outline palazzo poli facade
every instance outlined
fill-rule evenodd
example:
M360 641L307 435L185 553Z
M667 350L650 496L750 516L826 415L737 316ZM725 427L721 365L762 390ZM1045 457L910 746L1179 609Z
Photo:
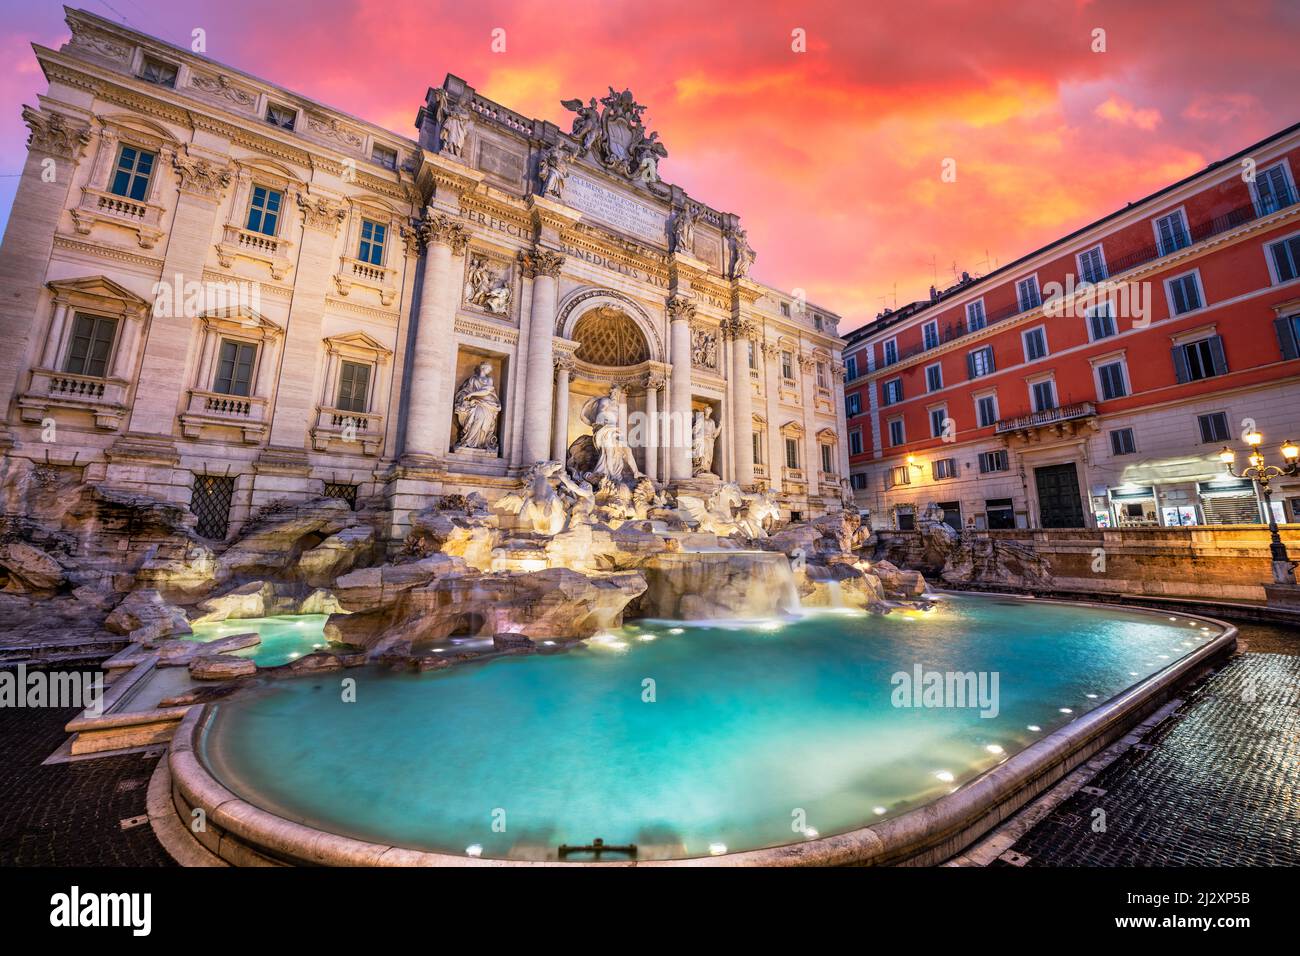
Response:
M804 518L841 508L848 471L838 317L748 278L755 256L736 215L714 210L658 178L657 163L666 154L629 91L563 103L574 115L571 133L486 100L454 75L427 93L413 141L85 12L69 11L70 40L61 50L35 48L50 89L23 113L31 132L29 153L0 255L0 388L8 404L3 439L7 467L82 468L84 480L140 491L192 508L208 538L226 538L258 507L323 494L385 501L395 539L429 495L478 492L491 502L520 487L520 476L539 461L565 461L593 430L593 414L617 415L639 470L661 487L699 489L722 481L773 492L785 517Z

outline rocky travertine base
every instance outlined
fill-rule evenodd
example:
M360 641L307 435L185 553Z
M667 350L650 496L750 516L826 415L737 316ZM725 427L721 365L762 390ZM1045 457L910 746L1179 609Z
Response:
M68 471L18 468L0 484L7 506L25 508L21 519L10 517L0 538L0 587L24 607L72 608L89 628L162 654L165 663L191 664L209 676L236 677L249 669L246 659L211 660L232 648L174 640L200 624L291 614L327 614L331 653L309 655L277 670L292 673L354 665L367 657L441 668L428 646L457 635L492 638L496 653L523 652L592 636L632 615L691 619L764 617L797 611L800 606L887 609L892 603L923 598L926 584L919 574L866 560L875 539L849 511L794 525L773 524L768 498L723 485L705 498L629 495L603 485L587 498L547 486L560 519L553 534L489 509L479 496L444 495L411 516L409 536L397 545L382 542L385 514L329 498L273 503L252 516L234 541L221 545L193 534L193 518L181 509L138 494L71 481ZM342 644L361 651L341 664Z

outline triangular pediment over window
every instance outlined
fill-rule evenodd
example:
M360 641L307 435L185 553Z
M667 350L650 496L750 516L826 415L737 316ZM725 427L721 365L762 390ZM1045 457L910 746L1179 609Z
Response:
M95 300L105 306L112 304L114 312L121 311L141 312L150 309L149 302L118 283L102 275L68 279L52 280L46 284L59 300L77 300L78 304L88 306L94 304Z

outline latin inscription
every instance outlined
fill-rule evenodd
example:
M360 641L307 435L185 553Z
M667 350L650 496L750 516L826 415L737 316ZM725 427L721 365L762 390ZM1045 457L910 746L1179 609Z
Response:
M641 202L582 177L574 175L570 177L564 192L564 201L577 210L605 224L635 237L660 244L665 244L666 215Z

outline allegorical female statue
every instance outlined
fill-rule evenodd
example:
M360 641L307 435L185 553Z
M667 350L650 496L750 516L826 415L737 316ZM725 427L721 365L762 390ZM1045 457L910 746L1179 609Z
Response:
M696 476L712 473L715 440L720 431L719 425L712 420L712 407L707 407L701 411L696 411L694 418L692 432L692 473Z
M585 410L585 416L593 429L593 440L598 456L595 472L615 482L625 481L625 473L630 484L643 476L636 464L632 450L627 444L619 423L619 404L611 390L611 395L597 399Z
M475 372L461 384L455 395L453 410L460 428L460 434L454 450L470 449L492 451L498 451L497 422L502 406L491 375L491 363L483 362L478 365Z

